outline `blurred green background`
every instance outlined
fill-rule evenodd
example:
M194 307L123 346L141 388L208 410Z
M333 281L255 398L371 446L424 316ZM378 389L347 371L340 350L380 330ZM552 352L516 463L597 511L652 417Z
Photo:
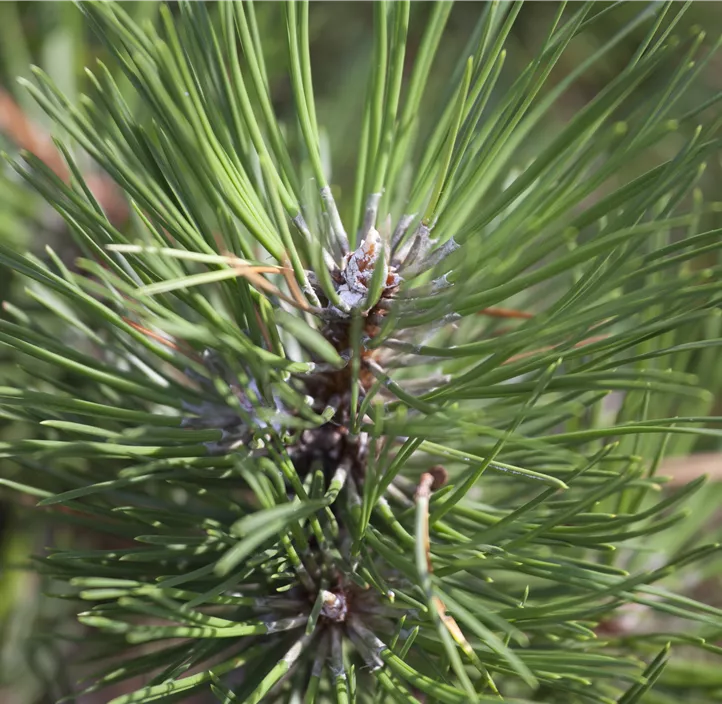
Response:
M97 547L94 537L48 523L46 513L33 508L33 497L18 498L0 487L0 703L5 704L36 704L55 701L70 692L77 673L66 665L81 660L83 633L72 617L74 604L43 596L63 589L27 569L32 554L42 554L46 545L70 541ZM73 100L77 100L88 80L83 70L98 58L108 62L129 101L142 116L143 107L86 25L79 10L69 2L0 2L0 148L11 157L21 146L33 150L61 174L63 170L49 136L64 137L16 83L16 76L31 77L30 64L40 65ZM324 127L332 159L334 188L343 196L351 191L366 79L372 47L372 10L370 2L312 3L311 14L312 58L320 124ZM0 167L0 243L45 257L48 245L71 267L76 253L59 217L4 163ZM563 124L627 64L646 28L640 27L570 89L519 157L519 167ZM448 100L453 69L483 6L478 2L462 2L453 9L424 106L430 115ZM282 7L275 3L258 3L257 10L275 106L281 118L293 116L291 89L285 70L285 43ZM497 97L533 57L547 25L559 7L556 3L532 2L523 9L512 36L507 61L497 91ZM639 11L642 3L628 2L613 10L589 32L574 41L549 79L552 86ZM715 508L722 498L720 483L714 481L692 501L693 518L673 535L657 537L658 547L670 553L702 533L707 541L719 531ZM722 448L716 442L691 439L682 439L673 449L677 456L696 455L673 469L678 482L705 471L722 478ZM29 321L48 312L28 295L20 278L0 268L0 316ZM702 386L714 393L707 414L722 416L722 369L713 355L685 357L686 370L699 375ZM684 693L674 688L675 667L698 668L700 678L710 678L710 687L722 689L722 677L713 664L674 660L663 677L659 701L683 701ZM716 564L687 576L684 584L669 584L703 600L721 602ZM696 25L712 29L722 27L722 3L695 2L681 23L679 33L683 35ZM722 89L722 54L713 58L697 85L684 98L694 106ZM127 214L121 197L93 168L93 164L79 156L87 175L104 195L104 204L120 225ZM44 372L16 358L0 343L0 384ZM710 163L700 186L706 201L722 201L722 163ZM412 62L430 7L428 3L414 3L407 56ZM33 464L19 465L0 458L0 476L32 484ZM27 429L12 414L0 412L0 441L23 436ZM155 2L122 3L138 21L155 21L158 7ZM78 700L90 704L109 701L110 694L103 692ZM674 144L659 144L660 157ZM708 330L708 335L720 337L720 330ZM60 379L72 388L76 379Z

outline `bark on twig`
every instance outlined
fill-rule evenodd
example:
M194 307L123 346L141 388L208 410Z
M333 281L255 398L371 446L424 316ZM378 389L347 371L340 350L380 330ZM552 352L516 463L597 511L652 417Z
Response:
M672 457L663 461L657 471L657 476L671 476L671 485L676 486L686 484L700 476L707 475L711 481L722 481L722 453L702 453L681 457Z

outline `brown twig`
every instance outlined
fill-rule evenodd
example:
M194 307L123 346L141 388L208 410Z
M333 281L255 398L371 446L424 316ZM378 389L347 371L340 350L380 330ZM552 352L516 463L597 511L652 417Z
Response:
M158 333L156 333L124 316L123 320L129 325L146 336L175 351L179 352L196 361L201 363L201 359L195 353L191 348L183 343L177 343L169 339Z
M657 475L671 476L671 485L676 486L683 485L703 475L707 475L711 481L722 481L722 453L700 453L682 457L673 457L663 460L657 471Z
M534 317L534 315L530 313L522 311L511 309L493 307L491 308L486 308L478 312L477 315L482 315L490 317L521 319L530 319Z
M541 353L554 350L558 346L547 346L515 355L514 355L506 360L503 364L507 364L516 361ZM599 335L584 339L573 346L573 349L577 349L585 346L608 338L608 335Z
M310 313L315 309L304 301L299 288L300 301L286 295L276 286L259 275L266 273L282 275L287 282L294 273L286 267L275 265L252 265L228 252L223 253L229 265L236 270L237 274L248 280L257 289L269 292L293 306Z
M284 256L283 274L292 296L296 302L298 307L303 310L309 310L309 306L297 281L294 275L293 270L287 256Z
M32 122L13 98L6 90L0 88L0 130L21 149L33 154L54 172L65 183L70 182L70 171L61 154L48 134ZM127 220L129 213L128 205L121 196L115 183L104 174L91 174L86 177L86 184L113 224L122 224Z
M420 479L415 496L418 510L421 518L421 536L426 562L428 577L433 573L433 569L431 557L429 529L429 502L432 491L439 486L439 482L445 482L447 477L446 471L441 466L435 466L432 470L423 474ZM425 590L430 603L442 623L457 644L477 668L485 675L490 686L496 691L496 688L488 673L479 660L455 619L449 614L443 601L431 591L431 585L429 581Z
M69 171L60 154L49 135L33 124L8 92L0 87L0 130L20 148L29 151L40 159L60 178L66 182L69 178Z

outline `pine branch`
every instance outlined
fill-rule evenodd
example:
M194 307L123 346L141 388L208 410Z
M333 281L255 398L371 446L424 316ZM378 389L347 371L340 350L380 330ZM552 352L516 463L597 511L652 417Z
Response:
M667 491L657 472L671 445L722 435L707 392L693 372L694 355L716 356L722 286L717 202L705 203L699 183L706 163L719 154L721 121L711 108L717 96L682 114L677 107L719 48L700 31L674 35L685 8L651 2L561 78L561 62L576 40L618 10L589 4L559 7L529 64L515 75L507 68L522 5L490 3L481 15L436 114L424 115L434 63L451 6L434 6L407 82L408 39L418 13L407 1L374 5L374 45L352 192L337 189L327 158L321 111L314 98L309 3L285 3L282 24L262 34L253 3L161 5L158 24L137 24L120 3L83 2L78 6L110 57L89 71L89 92L73 102L38 68L24 86L68 137L58 147L62 169L27 151L11 166L63 217L82 256L73 271L51 250L43 260L0 244L0 263L27 278L31 299L48 310L49 319L0 319L0 338L34 374L29 384L0 386L0 409L25 427L23 437L0 441L0 453L23 469L0 483L39 499L50 523L70 526L73 543L54 547L37 568L66 587L64 597L85 603L77 616L102 659L86 693L146 674L148 684L111 702L180 701L204 691L225 702L636 702L664 680L670 645L720 655L722 608L686 597L675 580L719 567L719 544L698 540L701 480ZM635 32L642 32L638 50L608 84L545 142L537 135L566 91ZM295 113L283 123L276 114L263 44L282 38ZM72 155L82 148L125 196L132 217L119 221L83 176ZM617 633L607 626L631 604L685 625L646 633ZM139 107L128 104L115 69L137 90ZM87 544L80 530L107 537Z

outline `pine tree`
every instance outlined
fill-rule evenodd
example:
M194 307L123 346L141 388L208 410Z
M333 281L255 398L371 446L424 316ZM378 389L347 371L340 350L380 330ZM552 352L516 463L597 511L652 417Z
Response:
M76 544L55 547L38 568L65 585L63 597L86 602L78 615L101 662L87 692L143 675L148 684L112 703L184 701L197 691L212 691L221 702L610 702L668 701L652 691L674 647L719 655L722 611L656 584L715 557L719 548L682 530L702 480L664 494L656 470L672 442L720 433L708 415L711 398L689 370L719 345L720 230L705 229L716 204L706 204L698 185L708 159L719 157L719 94L682 113L677 106L714 54L700 29L677 35L685 7L652 2L567 75L549 82L565 49L617 8L591 3L558 7L537 54L517 76L505 74L506 43L522 6L516 3L479 5L479 20L441 99L426 92L452 5L433 4L412 62L407 44L411 3L374 3L374 45L351 191L338 191L315 102L310 58L308 3L287 3L270 40L262 35L252 2L161 6L159 24L136 25L119 3L80 3L110 58L89 72L92 90L74 104L39 69L25 87L59 127L67 180L30 152L13 166L65 220L81 256L71 267L50 248L44 260L2 245L0 262L29 279L33 297L52 312L51 320L0 320L0 341L36 363L33 383L0 388L0 407L26 424L28 436L0 446L26 473L3 483L40 498L50 517L76 527ZM546 144L534 138L556 101L594 64L640 27L646 33L629 63ZM263 53L266 41L283 39L296 113L283 122L276 115ZM103 208L74 157L79 148L90 155L126 197L130 215L122 225ZM628 631L615 628L615 618L633 606L685 625ZM116 67L138 92L137 107L127 104ZM106 537L89 548L80 536L90 531ZM700 688L695 701L714 701L714 692Z

